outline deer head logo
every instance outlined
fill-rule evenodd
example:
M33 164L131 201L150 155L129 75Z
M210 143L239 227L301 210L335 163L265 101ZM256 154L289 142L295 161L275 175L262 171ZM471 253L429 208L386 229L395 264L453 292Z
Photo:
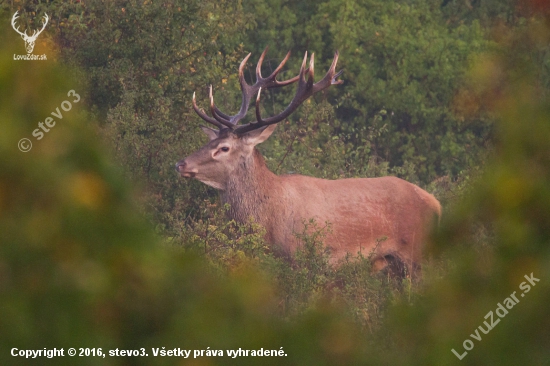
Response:
M17 33L21 35L25 43L25 47L28 54L32 53L35 45L35 42L37 38L45 28L48 22L49 18L47 14L44 15L43 25L40 31L35 30L31 36L27 36L27 31L23 32L19 31L19 27L16 28L15 22L18 17L18 11L16 11L12 18L11 24L13 28Z

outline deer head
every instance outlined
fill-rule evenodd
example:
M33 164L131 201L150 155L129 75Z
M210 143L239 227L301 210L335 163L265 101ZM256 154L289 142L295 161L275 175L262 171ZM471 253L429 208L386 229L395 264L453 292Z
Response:
M290 51L280 64L269 76L264 78L261 73L261 67L268 48L266 48L260 56L256 69L256 81L252 86L246 82L244 76L244 68L251 54L247 55L239 66L239 78L242 94L242 103L239 112L234 115L225 114L215 106L211 85L209 94L211 117L198 107L193 93L193 108L200 117L218 128L214 129L205 127L201 129L209 136L210 141L198 151L176 164L176 170L184 177L195 178L217 189L225 190L227 183L238 167L248 166L253 158L254 146L266 140L272 133L277 123L288 117L304 101L312 95L335 84L341 84L342 80L335 80L341 75L342 71L336 73L335 70L338 59L338 53L336 51L331 67L323 79L314 84L314 57L312 53L308 69L306 69L307 55L306 51L298 76L284 81L277 81L276 77L290 56ZM260 108L260 98L262 90L285 86L298 81L296 94L285 110L278 114L264 119L261 115ZM247 113L251 99L256 94L256 121L238 126L239 121L243 119Z
M19 31L19 27L16 28L15 22L18 17L18 11L16 11L12 18L11 24L13 28L17 33L21 35L25 43L25 47L28 54L32 53L35 45L35 42L37 38L45 28L48 22L49 18L47 14L44 15L43 25L41 30L37 31L36 29L33 33L31 37L27 35L27 31L23 32Z

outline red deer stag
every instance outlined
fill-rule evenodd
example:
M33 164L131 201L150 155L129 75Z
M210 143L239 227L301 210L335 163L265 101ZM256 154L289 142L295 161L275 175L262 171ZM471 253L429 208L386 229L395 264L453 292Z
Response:
M267 48L259 59L256 69L256 81L252 86L245 81L244 69L250 54L245 57L239 68L239 79L242 91L242 104L239 112L232 116L224 113L215 106L211 86L210 91L211 117L198 108L193 94L193 108L200 117L219 129L201 128L211 139L205 146L176 164L176 169L183 177L194 178L221 191L221 202L230 204L230 217L242 223L252 218L266 229L266 240L287 254L294 252L299 244L294 233L302 231L306 220L313 218L319 223L331 222L331 232L327 234L324 244L329 248L331 263L335 263L349 252L354 255L361 251L365 255L372 255L374 270L380 270L388 264L388 259L400 261L413 274L421 259L421 247L433 218L440 215L440 204L433 196L417 186L396 177L360 178L328 180L294 174L277 176L268 169L262 156L255 146L264 141L272 134L277 123L285 119L308 97L334 84L342 84L338 78L342 72L335 73L338 56L336 51L331 67L322 80L314 84L314 54L306 70L307 51L298 76L285 81L277 81L276 77L290 56L290 51L272 74L264 78L260 72ZM266 118L261 117L259 102L262 89L281 87L298 82L296 95L286 109L277 115ZM256 94L256 121L238 126L238 122L246 115L251 99Z

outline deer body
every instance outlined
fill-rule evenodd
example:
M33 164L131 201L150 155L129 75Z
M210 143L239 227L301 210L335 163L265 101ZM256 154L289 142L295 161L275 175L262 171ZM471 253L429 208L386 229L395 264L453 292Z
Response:
M266 229L266 239L285 254L292 254L300 243L294 234L303 232L304 223L313 218L319 224L329 223L331 229L325 238L324 243L330 251L331 262L335 263L349 253L354 256L360 252L365 256L372 255L375 270L386 266L388 257L399 259L413 273L421 258L421 248L434 217L440 215L440 203L430 194L415 185L395 177L328 180L298 175L276 175L268 169L263 158L255 146L264 141L272 134L277 123L297 107L296 100L304 100L314 92L337 83L334 71L337 55L333 64L323 80L313 85L313 62L309 67L310 79L305 81L305 58L299 76L290 81L299 81L297 97L281 115L263 120L259 113L258 104L261 87L267 85L280 86L288 82L276 82L273 74L263 79L257 67L257 82L252 86L245 83L242 74L243 62L239 70L243 92L243 106L238 115L232 117L224 114L214 106L212 94L211 101L212 118L200 111L193 100L195 109L204 119L218 126L219 130L203 127L203 131L209 136L210 142L194 153L176 164L176 169L183 177L194 178L220 190L222 202L230 204L230 217L243 224L252 218ZM232 128L234 117L242 118L246 112L252 92L246 88L259 90L256 102L258 122ZM281 64L274 73L280 70Z
M389 256L399 259L404 263L416 265L421 260L421 247L431 220L440 210L435 198L414 185L395 177L346 179L333 181L303 176L283 176L273 181L272 186L279 186L282 197L266 202L269 207L279 207L278 222L270 216L255 217L268 231L268 238L287 253L293 253L299 244L293 233L301 232L306 221L313 218L319 223L331 223L331 230L323 242L330 250L333 263L349 254L356 255L360 252L366 257L372 253L375 262L383 266L383 260Z

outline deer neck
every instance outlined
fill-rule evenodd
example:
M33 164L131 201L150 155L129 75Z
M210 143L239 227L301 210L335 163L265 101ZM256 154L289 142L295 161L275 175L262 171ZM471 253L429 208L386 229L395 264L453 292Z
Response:
M251 217L257 222L265 226L267 226L271 211L269 209L272 198L278 194L279 177L269 170L262 156L258 150L254 149L253 154L239 162L238 166L227 183L226 188L221 194L222 202L230 204L229 215L235 220L242 223L248 222Z

